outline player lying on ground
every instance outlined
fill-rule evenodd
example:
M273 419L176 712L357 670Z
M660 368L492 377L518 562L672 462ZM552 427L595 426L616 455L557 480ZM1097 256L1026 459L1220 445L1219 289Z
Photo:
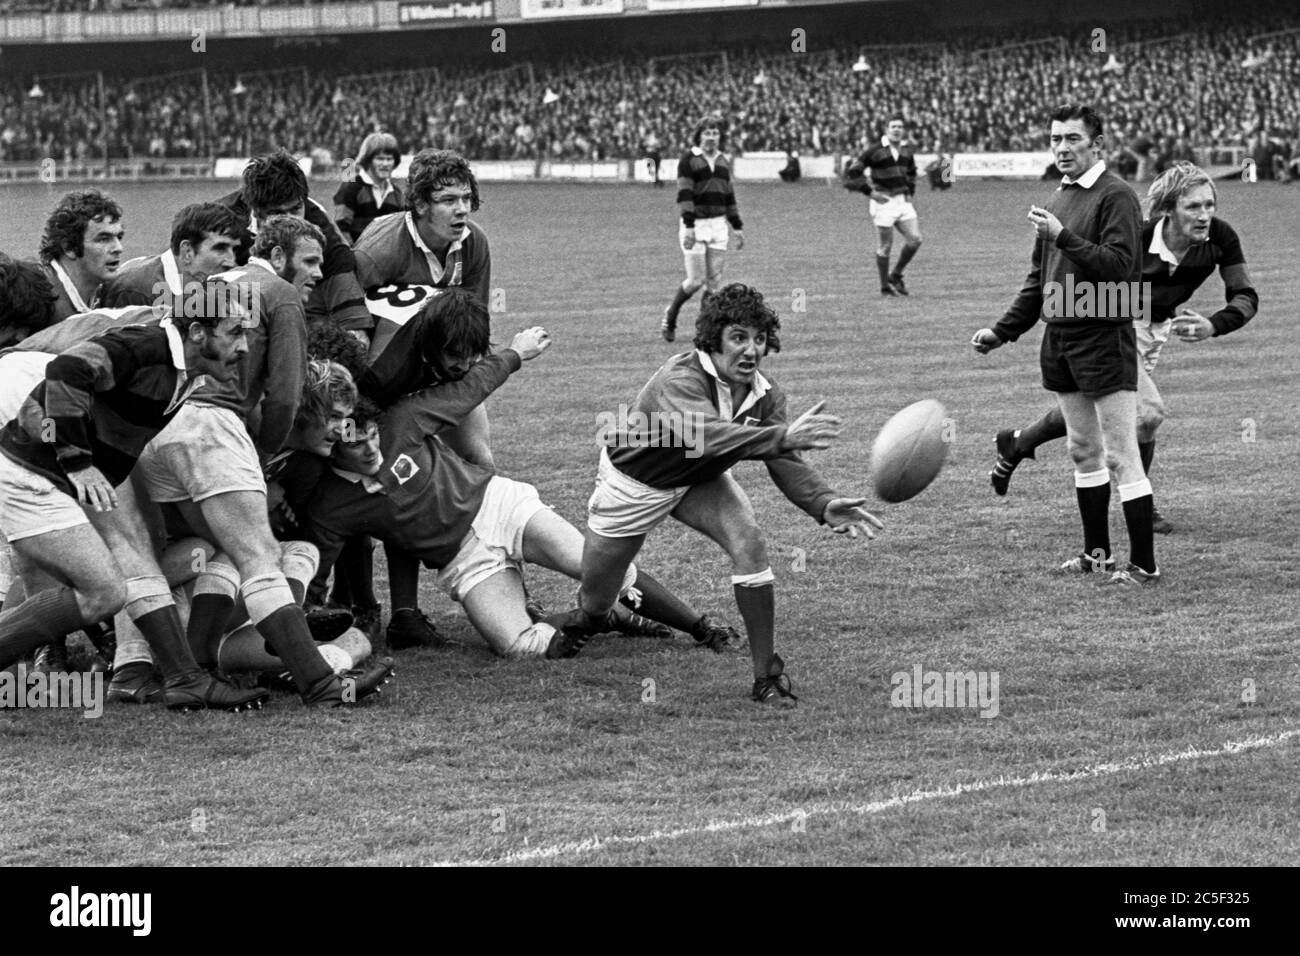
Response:
M1234 229L1216 215L1217 194L1209 175L1189 162L1178 162L1161 174L1151 185L1147 193L1148 215L1141 237L1143 289L1150 289L1149 315L1134 322L1141 361L1138 388L1138 446L1144 470L1149 474L1155 450L1155 434L1164 417L1164 404L1152 378L1161 349L1171 332L1185 342L1197 342L1238 330L1256 314L1259 298L1251 283L1240 241ZM1003 429L996 436L998 459L989 477L996 494L1006 495L1013 470L1024 458L1033 458L1036 447L1066 436L1066 424L1058 406L1024 429ZM1208 317L1182 307L1217 267L1224 284L1226 306ZM1153 507L1153 529L1159 533L1170 533L1174 527Z
M759 371L763 356L779 349L779 320L755 288L733 283L708 300L698 320L693 351L673 356L650 380L636 399L634 411L650 422L694 422L693 439L687 442L685 428L669 436L656 432L616 434L607 439L589 509L579 606L566 619L561 631L574 646L608 626L606 618L618 599L625 574L650 531L670 515L719 544L731 557L734 594L748 634L753 663L752 700L791 704L795 699L781 657L774 652L774 577L753 506L729 469L741 459L763 460L776 486L798 507L836 532L871 537L882 522L864 510L865 499L839 497L797 452L828 447L839 432L841 419L821 413L822 403L787 425L785 393Z
M539 356L551 343L544 329L534 328L516 334L509 348L489 357L469 353L470 367L461 378L408 395L381 416L372 405L354 413L355 433L334 448L332 472L323 477L310 504L308 535L321 546L323 574L345 539L361 532L396 542L430 567L439 569L438 586L463 605L471 621L496 653L512 657L543 655L552 658L574 656L584 643L568 643L550 623L532 621L526 607L521 564L529 561L578 579L582 552L582 534L543 504L533 486L496 476L494 471L460 457L441 437L527 361ZM698 641L720 650L735 634L684 605L647 574L627 567L619 594L635 589L643 615L693 634ZM449 290L430 304L431 318L459 330L475 325L486 337L487 313L480 302L464 290ZM669 629L648 629L622 608L618 619L608 630L671 634ZM466 345L454 334L447 346L458 354Z
M1154 553L1151 485L1143 471L1136 439L1138 357L1133 321L1141 316L1141 210L1133 190L1105 168L1102 118L1087 105L1067 105L1051 114L1050 143L1063 180L1045 208L1031 207L1028 218L1036 232L1031 269L1010 309L992 328L981 328L972 336L972 346L981 355L1019 337L1042 318L1046 326L1041 344L1040 366L1044 388L1055 393L1067 427L1084 542L1082 553L1059 566L1062 573L1113 572L1109 583L1128 585L1156 584L1161 580ZM1130 543L1128 567L1117 571L1111 552L1108 518L1112 470L1117 481ZM1063 304L1061 290L1092 293ZM1119 286L1127 295L1105 294Z
M53 579L53 585L0 614L0 668L38 646L61 639L69 632L103 620L125 607L150 643L164 673L167 706L235 708L259 705L265 694L240 691L202 672L185 644L168 585L159 570L127 479L145 445L173 419L180 405L205 379L232 380L247 346L244 330L249 315L225 283L213 283L199 310L181 328L168 317L157 323L112 330L73 346L49 361L43 379L0 433L0 529L21 558Z

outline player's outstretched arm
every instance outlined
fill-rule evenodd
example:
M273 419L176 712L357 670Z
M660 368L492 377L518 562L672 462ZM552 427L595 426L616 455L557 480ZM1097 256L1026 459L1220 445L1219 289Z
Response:
M781 445L782 452L809 450L829 448L833 440L839 436L842 423L840 417L821 413L826 403L824 400L817 403L789 426Z
M823 520L835 533L844 534L856 539L861 534L869 540L874 539L876 530L884 529L883 523L875 516L864 509L867 499L835 498L828 503L823 514Z
M538 326L519 331L514 337L509 348L517 353L523 361L529 361L541 355L552 343L549 333L542 327Z

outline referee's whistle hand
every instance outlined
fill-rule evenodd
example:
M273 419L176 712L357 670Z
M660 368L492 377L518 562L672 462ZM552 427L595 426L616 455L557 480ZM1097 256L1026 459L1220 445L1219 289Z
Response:
M992 350L1003 345L1002 340L990 328L983 328L976 332L972 338L971 343L975 350L980 354L986 354Z

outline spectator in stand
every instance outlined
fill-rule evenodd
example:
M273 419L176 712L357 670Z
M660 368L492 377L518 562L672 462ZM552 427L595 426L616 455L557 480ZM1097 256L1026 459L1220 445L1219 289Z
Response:
M355 177L341 185L334 196L335 221L353 245L373 220L381 216L404 211L404 198L402 192L392 181L392 173L401 161L401 154L395 137L389 133L377 132L369 135L363 140L354 164Z

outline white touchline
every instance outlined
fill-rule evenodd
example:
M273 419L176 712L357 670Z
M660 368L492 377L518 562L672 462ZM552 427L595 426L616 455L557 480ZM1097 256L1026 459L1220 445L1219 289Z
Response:
M1110 763L1097 764L1072 771L1046 771L1023 777L1002 777L928 790L921 790L861 805L825 803L796 808L783 813L709 822L703 825L624 836L614 835L514 851L499 857L441 861L434 866L480 866L521 863L585 854L613 847L641 845L693 836L780 825L803 819L840 814L868 815L910 804L993 790L1092 779L1126 772L1150 769L1170 764L1274 747L1300 735L1300 729L1292 729L1270 736L1226 743L1214 750L1191 749L1152 756L1133 757Z

